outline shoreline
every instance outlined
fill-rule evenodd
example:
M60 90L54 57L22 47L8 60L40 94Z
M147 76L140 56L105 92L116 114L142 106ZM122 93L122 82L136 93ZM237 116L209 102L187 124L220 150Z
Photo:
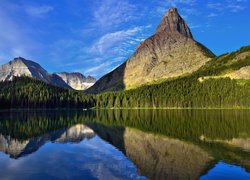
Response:
M0 109L0 112L7 111L24 111L22 110L29 111L66 111L70 110L79 111L99 110L250 110L250 106L249 108L245 107L239 108L241 107L230 107L220 108L216 107L202 108L186 108L170 107L152 108L146 108L140 107L142 108L136 107L126 108L120 107L122 108L98 108L95 107L91 108L16 108L4 109Z

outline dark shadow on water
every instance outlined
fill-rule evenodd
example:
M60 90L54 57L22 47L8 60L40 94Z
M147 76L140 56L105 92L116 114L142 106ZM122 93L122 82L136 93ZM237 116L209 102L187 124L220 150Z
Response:
M117 148L121 151L126 155L126 152L124 144L124 133L125 129L124 127L112 126L106 126L102 124L94 123L87 123L86 125L92 129L93 129L94 132L104 140L111 144Z

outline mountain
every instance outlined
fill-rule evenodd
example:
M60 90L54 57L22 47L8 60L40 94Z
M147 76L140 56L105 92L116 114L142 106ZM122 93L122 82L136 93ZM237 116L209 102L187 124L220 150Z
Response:
M141 43L137 48L135 53L130 58L117 68L103 77L95 83L95 85L88 89L87 92L92 93L99 93L105 91L128 89L134 88L146 84L163 79L171 78L181 76L196 71L213 57L215 57L213 53L201 44L195 41L189 28L178 12L177 8L171 8L162 19L154 35L153 35Z
M27 60L23 58L19 57L20 58L15 58L14 60L9 62L10 63L5 64L0 67L0 79L1 81L12 80L14 76L15 77L24 76L34 77L39 80L43 80L48 83L49 83L51 78L49 73L38 64L34 62Z
M60 72L62 73L57 73L55 74L62 78L63 81L71 87L76 90L84 90L92 86L93 86L96 81L96 79L95 78L90 76L86 77L80 73L74 73Z
M89 77L85 78L82 74L78 73L55 73L51 74L49 73L42 67L39 64L29 60L27 60L21 57L18 57L8 63L1 66L0 67L0 81L6 81L13 80L14 77L26 76L36 78L37 80L41 80L49 84L59 87L68 89L72 89L83 90L91 86L95 82L95 78ZM66 80L64 74L66 74Z
M249 99L250 95L250 73L249 69L250 65L250 46L246 46L237 51L219 56L212 59L196 71L188 75L163 81L148 85L146 85L130 90L124 91L104 93L97 96L96 106L102 108L250 108L250 103Z

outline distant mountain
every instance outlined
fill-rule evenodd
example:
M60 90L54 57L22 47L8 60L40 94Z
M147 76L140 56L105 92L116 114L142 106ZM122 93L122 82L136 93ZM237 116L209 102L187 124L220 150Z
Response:
M51 74L49 73L42 67L39 64L29 60L27 60L21 57L18 57L8 63L1 66L0 67L0 81L6 81L13 80L14 77L26 76L36 78L37 80L41 80L52 85L54 85L63 88L71 89L84 90L92 85L96 81L94 78L90 77L85 78L82 74L78 73L55 73Z
M86 77L80 73L74 73L60 72L62 73L57 73L55 74L62 78L63 81L71 87L76 90L84 90L92 86L93 86L96 81L96 79L90 76Z
M191 32L189 28L178 12L177 8L171 8L162 19L158 27L155 34L147 39L138 46L136 51L130 58L117 68L103 77L95 83L96 84L86 91L92 93L99 93L105 91L128 89L134 88L142 85L163 79L181 76L182 75L196 71L214 56L212 52L202 45L194 40Z

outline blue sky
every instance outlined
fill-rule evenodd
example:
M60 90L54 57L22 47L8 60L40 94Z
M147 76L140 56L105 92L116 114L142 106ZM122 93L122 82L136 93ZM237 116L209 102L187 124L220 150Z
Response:
M217 55L235 50L245 45L250 45L250 0L223 0L219 1L213 0L39 0L0 0L0 64L6 63L15 57L20 56L37 62L50 72L55 72L66 71L73 72L77 71L87 75L92 75L98 78L110 71L126 60L135 50L137 45L146 38L153 34L162 17L170 7L177 7L180 13L191 29L195 39L203 44L213 51Z

